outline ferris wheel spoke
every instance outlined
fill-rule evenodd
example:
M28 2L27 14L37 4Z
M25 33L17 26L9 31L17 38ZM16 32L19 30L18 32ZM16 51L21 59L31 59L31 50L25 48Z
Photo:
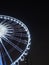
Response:
M11 31L6 34L12 34L14 32L12 31Z
M22 53L23 51L23 50L13 43L5 37L5 38L2 39L4 40L12 46L17 50Z
M11 53L16 49L12 48L8 51ZM5 52L4 55L5 56L6 56Z
M7 55L11 62L12 64L13 61L9 54L2 41L1 42L1 43Z
M8 31L12 31L13 33L13 29L8 27L7 26L8 30Z
M16 37L10 36L11 35L5 37L9 37L7 38L14 40L20 43L27 44L28 41L26 40L22 40L20 37L20 39Z
M17 28L16 29L16 33L19 32L25 32L25 30L20 28L21 29Z
M16 33L16 36L23 37L28 37L28 35L24 33Z
M6 20L6 19L2 21L1 22L0 24L4 24Z

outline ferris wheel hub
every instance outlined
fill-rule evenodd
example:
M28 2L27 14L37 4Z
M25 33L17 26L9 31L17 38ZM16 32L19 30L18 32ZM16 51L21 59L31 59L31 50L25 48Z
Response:
M7 29L6 26L5 26L1 24L0 25L0 38L1 38L7 33Z

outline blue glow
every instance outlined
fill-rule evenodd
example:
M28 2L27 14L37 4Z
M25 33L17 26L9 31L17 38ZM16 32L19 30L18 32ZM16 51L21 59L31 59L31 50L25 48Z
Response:
M2 57L0 52L0 65L4 65L2 63Z

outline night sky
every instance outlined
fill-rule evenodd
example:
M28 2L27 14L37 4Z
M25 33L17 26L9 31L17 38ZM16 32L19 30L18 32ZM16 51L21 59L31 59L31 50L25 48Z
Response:
M32 45L31 43L31 48L29 52L29 55L25 58L27 59L26 62L28 63L25 64L25 62L22 64L20 65L45 65L49 65L48 62L49 64L48 58L49 60L49 45L48 41L49 43L48 36L48 28L49 28L48 24L49 26L48 21L48 3L33 3L29 2L31 3L27 2L26 3L24 2L0 2L0 15L8 15L19 19L25 23L29 29L30 31L32 41L31 39L31 41Z

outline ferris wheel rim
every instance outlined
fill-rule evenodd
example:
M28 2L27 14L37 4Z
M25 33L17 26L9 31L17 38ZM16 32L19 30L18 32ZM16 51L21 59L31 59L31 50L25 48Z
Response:
M10 65L14 65L16 63L19 62L19 60L21 60L21 59L24 55L28 55L26 54L26 51L28 51L31 48L29 47L31 45L31 35L30 35L30 32L27 26L23 22L17 19L18 19L10 16L7 16L7 15L0 15L0 18L4 17L4 19L9 19L10 18L10 20L12 20L22 26L25 30L27 32L27 35L28 35L28 42L26 46L25 49L22 53L15 61L13 61L13 63L10 64ZM6 18L6 17L8 17ZM17 21L19 21L17 22ZM13 19L14 19L14 20ZM17 21L16 20L17 20Z

